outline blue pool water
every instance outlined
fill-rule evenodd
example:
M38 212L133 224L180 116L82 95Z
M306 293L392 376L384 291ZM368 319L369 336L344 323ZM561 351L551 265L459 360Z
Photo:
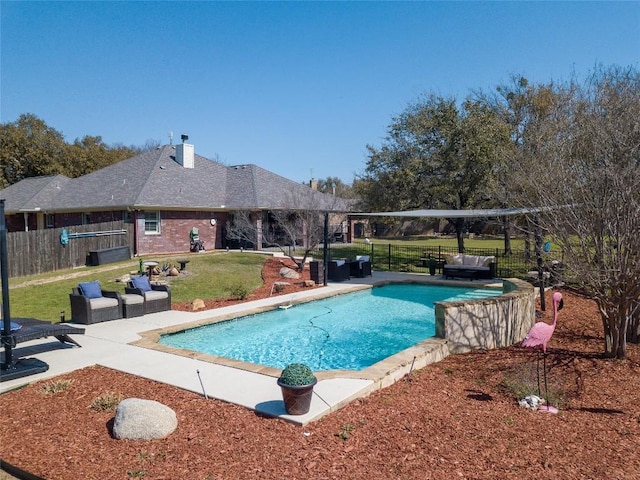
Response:
M360 370L435 335L434 302L483 298L502 294L501 290L467 288L412 284L393 284L296 305L286 309L280 309L204 326L160 337L160 344L278 368L294 362L306 363L315 371L339 369Z

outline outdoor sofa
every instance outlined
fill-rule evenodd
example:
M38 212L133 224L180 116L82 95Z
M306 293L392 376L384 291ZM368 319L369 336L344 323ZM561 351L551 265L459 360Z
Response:
M71 311L72 316L71 321L75 323L90 324L122 318L123 314L122 300L119 292L103 290L98 281L78 283L78 287L74 287L70 295Z
M482 256L462 254L457 254L453 255L445 255L445 263L443 269L444 277L447 278L461 277L473 279L490 279L496 277L496 261L495 256Z

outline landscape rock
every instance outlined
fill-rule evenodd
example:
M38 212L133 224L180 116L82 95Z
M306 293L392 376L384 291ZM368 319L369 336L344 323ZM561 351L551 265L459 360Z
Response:
M545 400L535 395L529 395L522 399L518 402L521 407L533 410L538 410L541 406L545 404Z
M120 402L116 410L113 428L113 436L117 439L147 440L164 438L171 434L177 427L177 418L175 412L170 408L156 401L136 398L129 398Z
M296 271L288 267L282 267L279 272L280 276L285 278L294 279L300 279L300 274Z
M201 299L194 299L191 306L192 311L196 311L205 308L205 302Z

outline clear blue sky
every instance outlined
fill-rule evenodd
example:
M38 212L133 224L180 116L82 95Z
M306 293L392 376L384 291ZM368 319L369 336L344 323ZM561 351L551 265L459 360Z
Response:
M229 165L253 163L298 182L335 175L348 183L366 167L366 144L381 146L391 119L426 92L461 99L476 89L490 90L509 81L511 74L523 75L533 82L566 81L574 71L582 77L598 64L638 67L640 55L640 2L167 2L15 2L1 1L1 123L15 121L21 113L33 113L64 135L68 142L87 135L100 135L107 144L142 145L149 139L169 144L168 131L173 131L175 144L185 132L198 153Z

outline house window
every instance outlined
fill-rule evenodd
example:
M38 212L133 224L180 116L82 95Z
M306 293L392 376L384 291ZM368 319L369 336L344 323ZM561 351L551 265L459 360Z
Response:
M46 221L45 219L46 224L46 228L54 228L54 214L46 214Z
M145 234L161 234L160 227L160 211L144 211L145 225Z
M82 213L82 225L88 225L91 223L90 214L88 213Z

